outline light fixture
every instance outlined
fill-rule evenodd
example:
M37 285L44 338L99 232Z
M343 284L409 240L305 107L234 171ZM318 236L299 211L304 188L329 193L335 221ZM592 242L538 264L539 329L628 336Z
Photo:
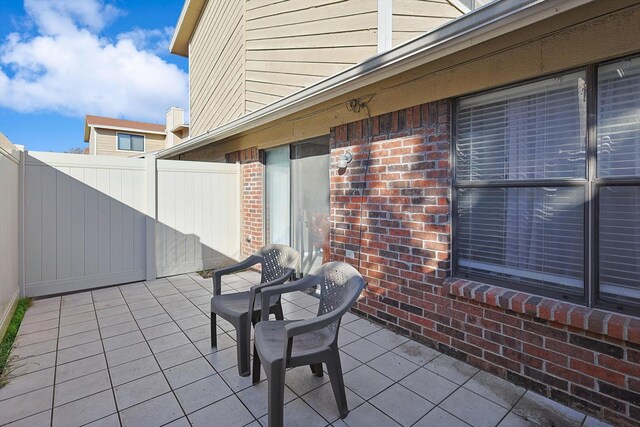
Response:
M338 160L338 164L337 162L338 169L344 169L346 168L348 163L350 163L353 159L351 152L347 152L344 154L339 155Z

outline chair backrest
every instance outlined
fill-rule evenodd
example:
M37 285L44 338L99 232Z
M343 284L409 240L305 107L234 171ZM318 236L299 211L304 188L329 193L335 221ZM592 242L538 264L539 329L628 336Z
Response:
M277 279L282 276L286 269L299 270L300 264L300 255L298 251L288 246L277 244L272 244L263 247L256 255L262 256L262 270L261 283L265 283Z
M336 321L328 327L335 333L338 327L340 319L343 315L356 300L365 286L365 281L359 272L350 265L342 262L332 262L324 264L314 275L319 277L320 293L320 298L318 310L318 316L330 313L335 312L336 316Z

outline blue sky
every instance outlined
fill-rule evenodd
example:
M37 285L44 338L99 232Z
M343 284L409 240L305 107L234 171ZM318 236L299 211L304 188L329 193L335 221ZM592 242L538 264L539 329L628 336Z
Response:
M1 0L0 5L0 130L15 144L24 145L30 151L66 151L72 148L88 146L83 141L84 114L92 114L158 123L163 123L166 110L173 105L188 110L188 59L168 53L168 45L184 1L176 0Z

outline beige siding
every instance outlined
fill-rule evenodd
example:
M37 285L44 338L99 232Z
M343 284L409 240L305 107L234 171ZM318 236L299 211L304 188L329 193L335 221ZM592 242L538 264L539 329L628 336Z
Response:
M138 152L130 151L119 151L117 148L117 131L110 129L96 129L96 155L107 155L125 157L130 157L139 153ZM123 133L142 134L145 138L145 143L144 148L146 152L157 151L165 148L165 135L150 134L146 134L134 132L125 132Z
M244 90L245 35L244 30L244 0L227 1L217 0L209 0L207 4L190 42L190 117L191 135L196 136L240 116L245 113Z
M301 0L291 1L269 0L246 0L246 113L250 112L338 72L375 54L377 43L377 0Z
M436 28L462 15L462 12L445 0L393 0L392 11L393 9L392 26L392 46L396 46Z

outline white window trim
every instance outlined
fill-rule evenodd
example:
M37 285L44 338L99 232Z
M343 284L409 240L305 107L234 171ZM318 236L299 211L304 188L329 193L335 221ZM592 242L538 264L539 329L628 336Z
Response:
M133 153L142 153L146 152L146 138L145 134L129 132L116 132L116 138L115 142L116 146L116 152ZM134 150L123 150L119 149L119 135L123 134L121 135L127 135L142 136L143 140L143 149L142 151Z

